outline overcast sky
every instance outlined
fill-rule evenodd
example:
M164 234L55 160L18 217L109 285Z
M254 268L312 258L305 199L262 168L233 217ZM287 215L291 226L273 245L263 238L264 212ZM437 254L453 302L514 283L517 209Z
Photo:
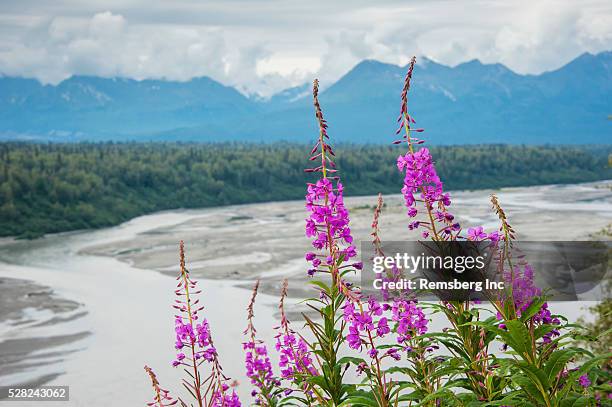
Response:
M612 0L536 1L506 1L378 0L374 1L288 0L114 0L68 1L0 0L0 73L37 78L46 83L56 83L73 74L186 80L195 76L206 75L247 92L255 92L266 95L283 88L303 83L318 75L325 85L335 81L359 61L368 58L403 65L413 53L451 66L475 58L487 63L500 62L519 73L536 73L557 68L583 52L596 52L612 49Z

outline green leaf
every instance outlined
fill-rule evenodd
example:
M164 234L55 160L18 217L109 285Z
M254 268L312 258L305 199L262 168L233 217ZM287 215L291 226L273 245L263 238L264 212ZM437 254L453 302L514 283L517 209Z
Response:
M578 397L574 396L570 396L570 397L565 398L561 401L560 406L563 407L585 407L589 405L589 399L586 397L582 396Z
M320 375L322 376L312 376L308 377L307 381L312 384L320 387L323 389L327 389L327 384L326 379L324 375Z
M522 362L518 362L517 365L530 379L541 391L543 395L547 394L550 387L550 383L546 374L542 369L540 369L533 365Z
M544 404L544 400L539 388L527 377L518 375L512 377L512 381L518 385L528 396L531 400L535 401L539 404Z
M418 406L425 406L429 405L429 402L437 399L445 401L445 406L450 405L451 400L456 402L457 398L452 391L443 388L433 393L429 394L419 402Z
M580 376L586 373L599 363L605 360L612 358L612 353L609 353L595 357L594 357L587 361L576 370L569 374L566 380L569 384L577 381ZM559 394L557 398L562 399L568 395L570 391L572 386L565 386Z
M528 321L529 319L539 312L542 306L546 301L543 297L539 297L539 298L534 299L530 305L521 314L520 320L524 322Z
M367 406L378 407L378 403L372 392L358 391L352 394L344 401L337 406L341 407Z
M505 321L506 331L499 329L498 333L506 343L526 360L531 360L531 356L533 353L532 344L529 332L521 320L510 320L509 321Z
M547 362L544 367L544 370L550 382L554 381L559 373L561 372L569 360L576 355L577 352L571 349L565 349L553 352L549 357Z
M541 338L548 333L554 330L559 328L558 326L550 324L542 324L544 325L540 325L534 329L534 339L537 340Z
M331 289L330 288L328 285L321 281L317 280L314 280L309 282L310 284L318 287L328 294L330 294Z
M337 364L342 365L344 364L351 363L355 365L359 365L361 363L366 361L362 358L345 356L346 357L343 357L337 361Z

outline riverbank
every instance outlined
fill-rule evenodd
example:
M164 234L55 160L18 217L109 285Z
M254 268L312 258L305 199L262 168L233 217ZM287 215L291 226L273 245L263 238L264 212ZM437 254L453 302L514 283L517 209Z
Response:
M111 257L141 269L152 269L168 275L176 275L178 268L178 240L185 240L190 271L197 277L211 279L251 280L256 277L262 278L262 289L268 292L277 292L279 276L290 276L301 289L301 295L308 295L305 271L307 267L302 254L312 249L304 235L305 203L298 201L232 206L201 211L183 211L186 218L183 222L153 228L132 238L86 247L83 254ZM464 227L482 225L492 231L498 227L498 220L490 205L489 197L492 192L497 194L516 231L518 240L587 240L596 232L612 221L612 181L571 185L555 185L475 191L458 191L453 193L453 203L450 209ZM384 196L385 206L380 221L382 240L418 240L420 235L407 229L408 219L401 195ZM352 231L357 243L369 244L372 218L376 197L348 197L345 202L350 211Z
M169 362L173 359L172 310L174 279L178 264L178 240L185 240L187 247L187 264L205 291L201 296L227 374L245 384L241 347L248 293L254 279L262 277L262 293L256 308L256 324L261 337L269 343L273 341L279 283L284 276L290 279L291 315L297 315L297 300L309 295L303 255L310 245L303 233L305 211L302 200L195 210L168 211L140 217L113 228L53 235L32 241L5 239L0 240L0 280L17 279L30 282L12 281L14 289L0 283L1 312L0 349L0 382L9 384L44 383L71 386L71 406L137 405L148 399L150 391L142 367L146 363L155 368L164 386L171 387L179 382L180 370L172 369ZM495 190L521 240L585 240L612 222L612 181L594 183ZM464 226L483 225L490 230L497 227L496 215L490 210L489 191L454 191L452 210ZM382 238L388 240L417 238L406 227L408 221L399 195L384 197L387 204L381 218ZM369 242L370 225L375 196L347 198L355 240ZM556 305L573 320L583 315L588 304L569 302ZM65 336L69 341L53 343L52 337ZM37 298L37 291L45 300L31 303L26 298ZM35 338L46 338L45 346L39 348ZM62 312L55 313L50 309L55 300L57 305ZM239 391L248 395L248 386L240 386ZM20 356L23 349L30 351L30 355Z
M62 345L76 341L87 336L89 332L83 332L67 335L58 335L21 338L17 332L38 328L53 326L79 318L86 314L82 304L57 296L51 288L26 280L11 278L0 278L0 325L3 332L4 341L0 342L0 376L13 375L21 373L34 366L40 366L48 363L49 359L60 360L66 356L66 352L51 350ZM42 384L61 374L57 372L32 380L29 384Z
M313 181L313 175L304 172L311 145L280 143L272 144L240 143L236 144L160 143L58 143L46 144L24 143L0 143L0 236L16 236L27 239L37 238L45 234L115 226L142 215L181 208L213 208L226 205L270 202L299 199L304 196L304 183ZM586 182L612 178L612 170L608 165L608 155L612 150L611 145L583 146L470 145L466 146L429 146L437 165L437 170L447 190L475 189ZM402 184L402 177L395 164L401 149L391 145L336 145L337 161L348 196L398 192Z

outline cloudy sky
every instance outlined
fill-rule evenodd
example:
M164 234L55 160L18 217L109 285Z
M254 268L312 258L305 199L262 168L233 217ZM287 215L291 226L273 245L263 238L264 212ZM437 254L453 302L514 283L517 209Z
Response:
M46 83L56 83L74 74L184 80L203 74L247 92L265 95L310 80L316 75L325 83L331 83L361 60L369 58L404 65L411 54L424 55L441 63L453 65L475 58L487 63L500 62L519 73L536 73L557 68L583 52L596 52L612 49L612 2L608 0L528 1L361 0L341 1L319 0L112 0L68 1L0 0L0 73L37 78Z

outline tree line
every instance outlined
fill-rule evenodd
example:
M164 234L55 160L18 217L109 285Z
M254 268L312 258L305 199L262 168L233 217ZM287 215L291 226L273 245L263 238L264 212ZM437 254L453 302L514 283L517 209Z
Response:
M32 238L48 233L115 225L139 215L167 209L208 207L221 205L296 199L303 197L306 183L313 177L302 170L310 165L307 159L311 146L281 143L264 145L240 143L212 144L182 143L68 143L64 144L0 143L0 236L16 236ZM611 178L612 171L607 164L611 146L581 147L487 145L430 147L446 189L475 189L544 184L584 182ZM402 179L395 165L396 158L402 152L400 147L373 145L337 145L336 150L339 173L346 182L346 195L365 195L379 193L400 193Z

